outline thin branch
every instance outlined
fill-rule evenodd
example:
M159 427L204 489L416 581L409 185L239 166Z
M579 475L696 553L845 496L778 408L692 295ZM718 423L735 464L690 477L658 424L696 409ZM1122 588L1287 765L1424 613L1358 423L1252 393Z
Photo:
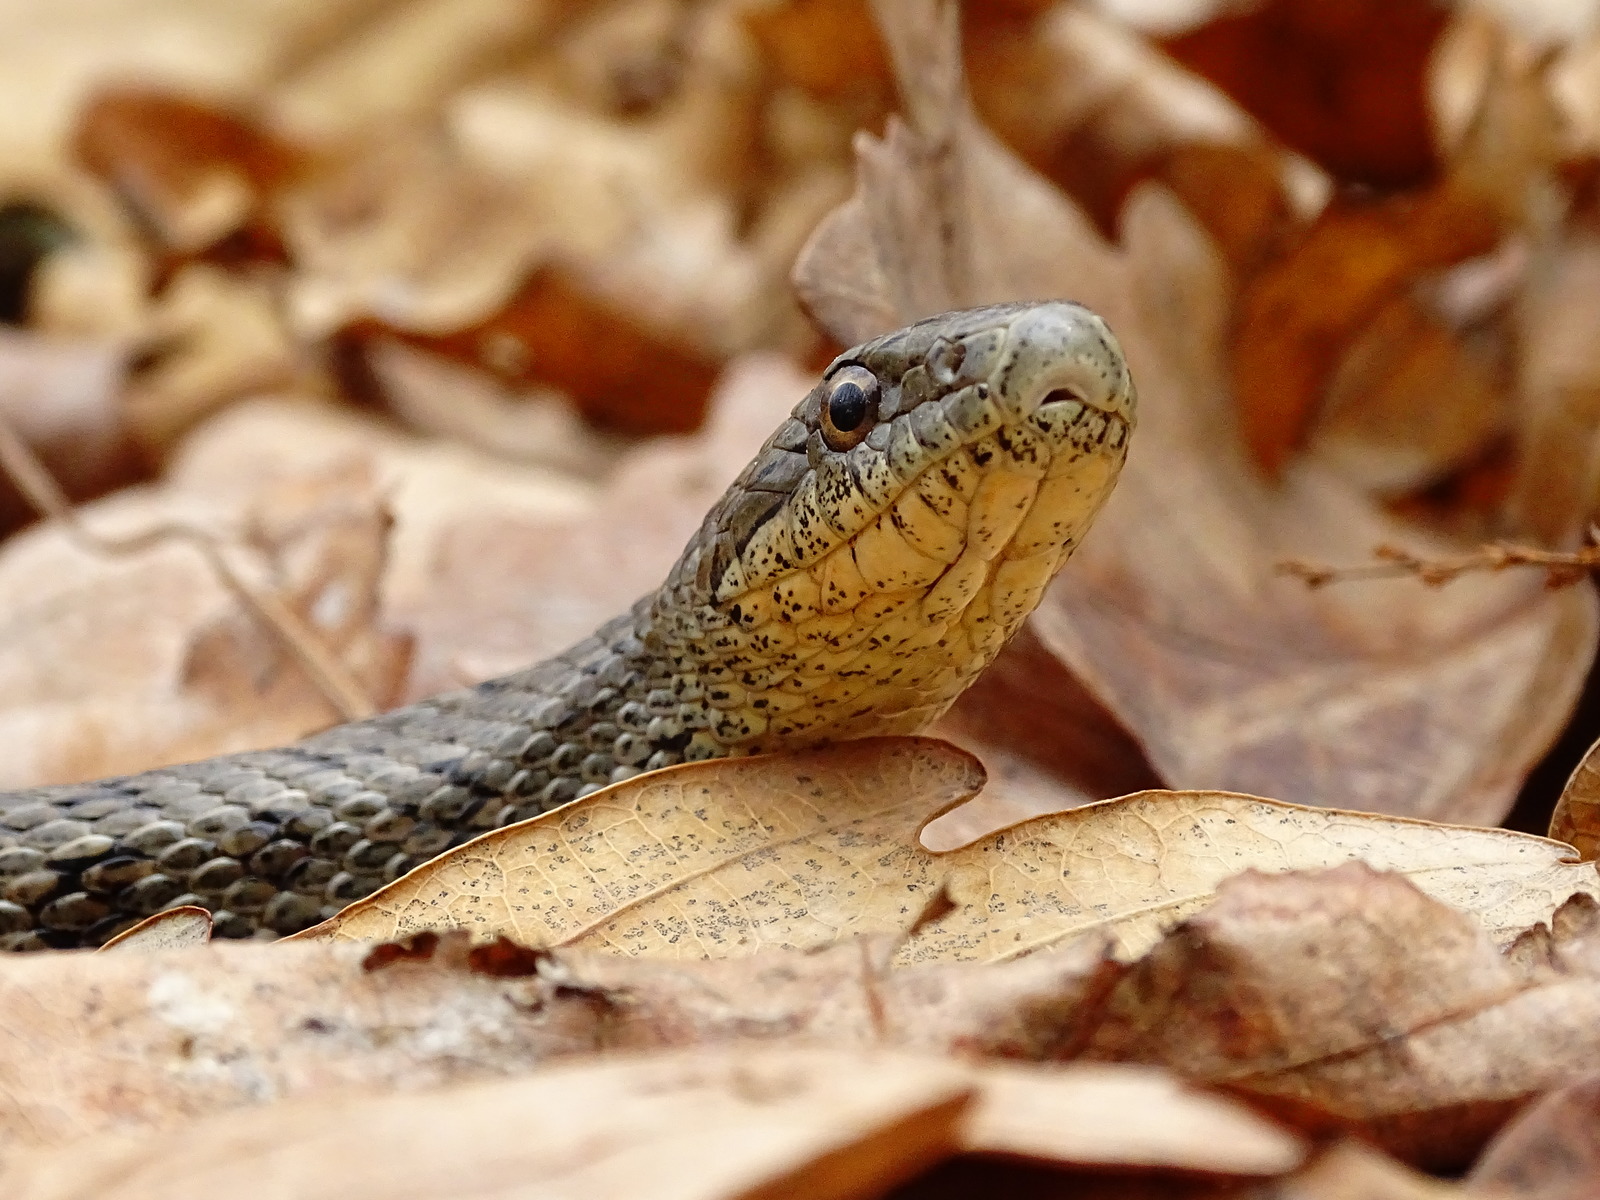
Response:
M1278 572L1300 578L1314 588L1342 582L1413 576L1428 586L1441 587L1464 574L1518 568L1534 568L1546 571L1548 587L1560 588L1578 581L1600 566L1600 546L1591 545L1572 552L1559 552L1508 543L1489 543L1472 552L1430 560L1394 545L1381 545L1374 550L1375 563L1344 567L1337 567L1291 559L1277 565Z
M378 710L357 680L323 643L315 631L274 594L253 587L227 562L225 543L205 530L180 522L159 522L138 533L115 537L98 534L85 526L52 475L6 419L0 415L0 467L39 514L58 523L73 540L88 551L108 557L125 557L176 542L196 549L219 580L282 646L344 722L365 719Z

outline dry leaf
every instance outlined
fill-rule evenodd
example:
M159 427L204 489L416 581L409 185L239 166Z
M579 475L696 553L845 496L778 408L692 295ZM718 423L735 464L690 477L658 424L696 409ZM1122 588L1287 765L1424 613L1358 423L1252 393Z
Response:
M263 226L246 235L246 227L265 218L265 205L301 165L292 149L242 117L188 98L148 88L111 87L88 99L72 142L75 157L116 192L167 250L183 257L200 253L231 237L271 243L276 237Z
M96 1131L169 1128L201 1116L274 1100L369 1091L409 1091L522 1073L558 1058L610 1050L792 1041L839 1047L914 1049L931 1055L1049 1060L1082 1043L1099 1001L1121 973L1093 940L1004 965L943 964L889 971L893 939L841 942L812 955L781 952L710 964L530 950L505 942L469 949L466 938L424 935L406 944L272 946L223 942L165 953L122 955L41 955L13 961L0 976L0 995L13 1017L0 1035L0 1148L62 1145ZM1234 1167L1247 1174L1277 1150L1246 1122ZM1197 1153L1180 1138L1163 1144L1172 1155Z
M1517 451L1524 468L1518 473L1509 505L1515 518L1541 545L1572 546L1600 508L1600 446L1595 433L1600 424L1600 331L1589 299L1600 284L1600 236L1580 229L1536 250L1539 268L1531 273L1518 307L1520 418L1517 430Z
M1324 210L1293 250L1265 267L1240 294L1233 343L1233 382L1245 441L1255 462L1275 479L1306 438L1337 364L1364 328L1420 275L1491 251L1502 233L1497 211L1483 199L1460 186L1448 185L1375 203L1334 203Z
M1346 1200L1468 1200L1469 1190L1411 1170L1358 1141L1336 1141L1301 1171L1264 1189L1260 1200Z
M1429 55L1447 19L1447 9L1422 0L1388 3L1383 0L1271 0L1224 14L1194 31L1164 40L1164 48L1180 62L1219 85L1277 135L1344 179L1391 187L1428 178L1435 166L1424 94Z
M189 904L157 913L144 919L102 944L97 951L123 950L141 952L163 951L208 944L212 929L212 915L205 909Z
M1566 783L1553 812L1549 831L1552 838L1571 844L1585 861L1600 858L1600 742L1590 747Z
M1400 544L1435 557L1442 547L1383 517L1354 488L1312 463L1297 463L1275 491L1254 475L1230 429L1221 377L1226 294L1219 264L1178 209L1150 193L1130 206L1126 233L1130 272L1146 307L1143 321L1123 334L1143 396L1138 448L1095 532L1033 618L1038 634L1138 736L1164 780L1435 819L1492 824L1507 810L1523 778L1565 722L1596 639L1595 598L1580 588L1551 594L1540 579L1479 576L1440 592L1407 579L1312 591L1275 571L1285 559L1359 562L1378 544Z
M505 60L508 49L534 42L563 5L525 0L422 0L416 3L386 4L346 0L356 19L341 31L347 36L326 39L316 55L299 55L287 77L275 81L265 100L273 123L309 139L336 140L397 123L396 118L426 118L464 82Z
M1159 1072L1093 1065L1042 1068L994 1064L982 1068L977 1102L967 1117L963 1145L967 1152L1035 1159L1063 1165L1178 1170L1230 1176L1273 1176L1295 1169L1305 1157L1305 1146L1298 1138L1233 1101L1184 1087Z
M1545 1094L1505 1126L1474 1165L1465 1182L1476 1192L1522 1200L1583 1200L1600 1192L1600 1140L1596 1136L1596 1116L1600 1106L1600 1081L1592 1076Z
M1600 1047L1597 977L1592 970L1592 939L1569 950L1559 964L1529 970L1499 954L1477 921L1424 895L1412 880L1353 863L1329 871L1278 876L1245 874L1223 884L1215 904L1174 931L1134 967L1109 997L1102 1022L1083 1051L1087 1058L1159 1064L1183 1077L1228 1088L1308 1129L1354 1128L1407 1161L1438 1170L1463 1166L1512 1111L1540 1092L1579 1077Z
M912 933L896 958L901 962L1011 959L1089 933L1113 937L1124 958L1143 953L1170 925L1210 903L1219 884L1242 870L1296 871L1356 860L1409 875L1429 894L1474 914L1495 938L1508 940L1581 890L1600 897L1600 881L1591 865L1563 861L1567 846L1507 831L1449 827L1217 793L1143 793L1028 821L959 850L932 855L915 844L920 826L976 790L984 778L979 763L950 745L929 739L868 739L821 750L694 764L626 781L548 815L485 835L421 867L296 939L387 940L430 929L466 929L481 937L691 959L748 954L772 947L815 947L844 935L906 931L941 888L954 908Z
M968 24L970 74L978 110L1021 156L1064 188L1107 232L1115 231L1126 196L1139 182L1154 178L1170 186L1218 244L1233 268L1243 276L1251 275L1326 202L1330 182L1308 162L1286 151L1222 93L1180 66L1132 30L1083 6L1053 4L1033 23Z
M761 1053L660 1055L554 1068L520 1079L408 1095L297 1101L195 1121L162 1136L104 1137L74 1144L70 1150L8 1158L0 1185L13 1200L63 1200L90 1195L107 1200L155 1200L177 1194L219 1194L246 1200L388 1200L399 1195L473 1197L716 1200L761 1196L803 1196L826 1200L878 1194L954 1151L972 1087L961 1067L934 1059L811 1050Z

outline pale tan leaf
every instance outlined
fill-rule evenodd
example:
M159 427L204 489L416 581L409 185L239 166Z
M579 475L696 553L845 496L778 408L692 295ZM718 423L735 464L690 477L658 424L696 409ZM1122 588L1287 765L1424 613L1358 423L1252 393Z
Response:
M745 954L773 946L817 946L855 933L906 931L939 888L944 874L914 842L922 821L974 795L984 782L979 761L948 743L922 738L872 738L820 750L692 764L639 776L539 818L489 833L413 872L296 939L383 940L431 929L464 928L482 935L505 934L525 944L587 946L691 958Z
M1407 874L1429 894L1475 915L1493 936L1506 940L1543 919L1576 891L1600 895L1600 878L1561 844L1509 831L1441 826L1374 815L1303 807L1234 794L1146 792L1028 821L959 850L933 855L916 844L921 825L980 786L980 764L948 744L926 739L868 739L821 750L691 765L632 779L546 816L485 835L412 873L296 938L353 940L403 937L420 930L461 928L524 942L693 959L748 954L769 947L812 947L852 934L904 932L941 888L955 907L907 938L899 962L1008 959L1091 933L1114 938L1124 956L1141 954L1175 922L1209 904L1219 883L1244 870L1286 872L1355 861Z
M210 912L197 906L185 905L157 913L143 920L101 945L98 952L117 950L148 952L177 949L209 943L213 924Z
M1060 1164L1090 1165L1123 1169L1154 1168L1239 1176L1274 1176L1298 1167L1307 1150L1300 1138L1234 1101L1185 1087L1163 1072L1094 1065L1037 1067L997 1064L983 1068L978 1102L968 1118L962 1147L969 1152L1033 1158Z
M968 1071L939 1059L812 1050L782 1052L688 1053L622 1058L555 1068L522 1078L436 1092L298 1101L203 1119L161 1136L111 1136L6 1162L0 1186L11 1200L158 1200L175 1195L223 1195L244 1200L387 1200L399 1196L551 1198L729 1200L752 1197L839 1198L876 1195L954 1152L972 1087Z

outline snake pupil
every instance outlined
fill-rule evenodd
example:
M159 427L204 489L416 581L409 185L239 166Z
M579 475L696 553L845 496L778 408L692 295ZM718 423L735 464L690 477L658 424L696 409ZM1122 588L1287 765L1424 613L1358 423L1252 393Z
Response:
M855 430L865 418L867 413L867 396L861 387L852 381L845 380L836 387L829 398L828 416L834 427L841 432L849 432Z

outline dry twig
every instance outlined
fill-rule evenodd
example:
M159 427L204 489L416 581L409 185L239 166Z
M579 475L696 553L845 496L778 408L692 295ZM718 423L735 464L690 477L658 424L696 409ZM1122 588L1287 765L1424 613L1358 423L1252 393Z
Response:
M1560 589L1578 581L1600 566L1600 545L1590 545L1571 552L1559 552L1508 543L1490 543L1470 552L1433 560L1388 543L1374 548L1375 563L1340 568L1293 559L1276 564L1280 573L1295 576L1314 588L1336 583L1412 575L1428 586L1440 587L1467 573L1529 567L1546 571L1548 587Z

